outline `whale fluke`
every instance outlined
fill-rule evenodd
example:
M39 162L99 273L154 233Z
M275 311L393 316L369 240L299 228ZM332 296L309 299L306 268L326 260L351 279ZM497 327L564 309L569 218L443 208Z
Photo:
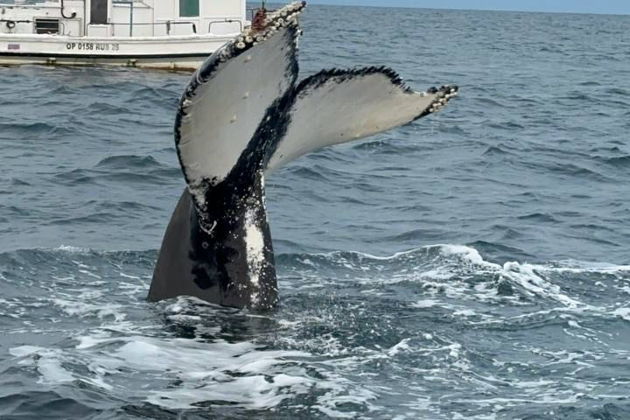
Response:
M444 86L421 92L412 91L393 70L383 67L371 67L347 70L324 70L298 83L297 41L299 34L298 17L305 6L305 2L296 2L266 16L264 20L215 52L193 76L180 101L175 126L175 139L178 156L187 184L168 226L156 266L148 298L151 302L187 294L219 305L265 309L276 306L278 295L271 236L266 216L264 183L265 175L300 156L324 147L363 138L413 121L441 109L459 90L454 86Z

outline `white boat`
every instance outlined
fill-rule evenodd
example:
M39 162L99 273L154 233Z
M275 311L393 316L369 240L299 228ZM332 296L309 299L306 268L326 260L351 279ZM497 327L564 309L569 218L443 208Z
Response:
M51 0L26 5L23 0L16 0L13 4L0 4L0 65L22 64L77 65L110 65L178 70L195 70L208 55L238 34L249 24L245 0Z

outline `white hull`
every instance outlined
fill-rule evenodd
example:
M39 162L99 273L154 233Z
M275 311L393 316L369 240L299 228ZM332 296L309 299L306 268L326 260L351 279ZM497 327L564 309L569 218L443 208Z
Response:
M59 65L106 65L181 70L194 70L213 52L233 37L227 36L206 35L198 36L128 38L130 37L74 37L54 35L8 34L0 34L0 65L38 64Z
M202 64L205 58L182 58L178 57L174 58L164 57L132 59L101 57L62 57L46 58L26 55L21 57L4 56L0 56L0 66L16 66L28 64L71 66L105 66L128 67L134 67L150 69L160 69L174 71L194 71Z

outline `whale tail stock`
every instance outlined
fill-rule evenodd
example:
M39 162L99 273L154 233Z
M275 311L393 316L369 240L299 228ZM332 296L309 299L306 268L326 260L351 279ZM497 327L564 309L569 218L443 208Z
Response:
M187 184L167 228L149 292L149 300L155 301L182 295L194 296L212 303L228 306L264 309L276 306L278 295L271 237L265 210L264 178L266 174L303 155L326 146L342 143L369 136L410 122L439 110L457 93L457 87L445 86L422 92L411 91L393 70L383 67L371 67L347 70L325 70L298 82L297 43L299 32L297 20L306 3L298 1L266 15L264 24L246 30L237 38L216 51L193 76L181 99L175 125L175 138L178 156Z

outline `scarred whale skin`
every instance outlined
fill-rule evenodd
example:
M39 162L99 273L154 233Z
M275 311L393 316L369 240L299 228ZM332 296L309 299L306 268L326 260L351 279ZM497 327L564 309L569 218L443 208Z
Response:
M266 215L264 185L265 175L300 156L324 147L366 137L413 121L440 110L459 90L454 85L414 93L393 70L381 66L346 70L324 70L298 83L297 41L299 34L298 17L306 5L298 1L265 16L264 20L215 52L193 76L181 98L175 124L175 143L187 186L180 198L166 231L155 269L148 299L155 301L186 295L224 306L270 309L278 303L278 291L271 237Z

